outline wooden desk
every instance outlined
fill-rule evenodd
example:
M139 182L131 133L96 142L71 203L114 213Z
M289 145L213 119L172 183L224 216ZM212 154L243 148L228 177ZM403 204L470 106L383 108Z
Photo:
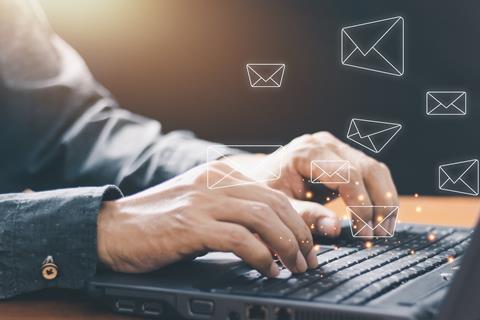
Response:
M19 320L43 319L54 320L82 320L86 319L93 320L118 320L137 319L139 318L116 315L107 310L101 308L80 293L62 290L30 294L0 303L0 319ZM402 197L400 206L399 221L460 226L473 226L480 211L480 198L448 197L421 197ZM328 205L342 217L346 212L342 202L337 200Z

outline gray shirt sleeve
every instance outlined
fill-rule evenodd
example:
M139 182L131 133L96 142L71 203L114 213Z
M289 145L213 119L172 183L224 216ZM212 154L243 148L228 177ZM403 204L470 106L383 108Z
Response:
M0 299L51 286L80 288L86 279L94 274L96 266L96 222L102 200L120 197L121 193L117 186L126 194L130 194L166 180L206 161L206 149L211 143L197 139L190 132L178 131L164 134L158 121L137 115L119 107L108 91L96 82L84 62L76 52L52 31L34 1L0 0L0 195L0 223ZM50 254L61 269L59 277L52 281L45 281L40 274L41 263ZM226 148L224 154L233 154L239 151ZM38 191L34 193L20 193L28 188Z
M86 279L93 276L96 271L97 263L96 232L97 215L101 206L101 202L105 200L112 200L122 196L118 188L111 186L98 187L66 189L34 193L17 193L0 195L0 299L11 297L22 293L54 286L65 288L79 288L83 286ZM52 280L47 280L42 277L41 271L42 263L48 255L52 257L59 270L58 276Z
M166 180L206 161L206 148L212 143L195 138L192 133L185 131L176 131L164 134L158 121L134 114L120 107L107 90L96 82L83 60L74 50L52 31L42 14L31 1L0 0L0 100L2 112L0 119L0 155L0 193L21 191L26 188L45 190L57 188L111 184L116 185L126 194L130 194ZM227 154L238 152L228 149Z

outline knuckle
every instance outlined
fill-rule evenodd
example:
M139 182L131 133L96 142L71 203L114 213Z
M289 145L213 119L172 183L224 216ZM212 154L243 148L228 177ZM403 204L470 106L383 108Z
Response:
M315 139L314 135L310 134L303 134L300 138L303 143L308 144L315 143Z
M189 191L185 196L188 201L188 203L194 206L206 202L208 197L207 194L198 190L191 190L193 191Z
M355 166L351 166L350 169L350 174L352 178L357 180L361 178L361 174L359 168Z
M267 224L274 219L275 214L273 210L267 205L262 203L257 203L252 206L252 213L251 215L254 221L253 222L254 225L259 227L263 226Z
M335 139L334 135L327 131L321 131L316 133L315 134L315 135L318 139L323 140L333 140Z

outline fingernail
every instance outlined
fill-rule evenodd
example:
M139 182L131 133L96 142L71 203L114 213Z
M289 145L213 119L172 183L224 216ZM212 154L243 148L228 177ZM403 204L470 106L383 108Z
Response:
M313 247L307 256L307 260L308 264L311 269L314 269L318 267L317 252Z
M276 262L272 262L271 267L270 265L269 276L272 277L277 277L280 273L279 267L278 266Z
M296 271L302 273L306 271L308 267L305 259L303 255L299 250L297 254L296 265Z

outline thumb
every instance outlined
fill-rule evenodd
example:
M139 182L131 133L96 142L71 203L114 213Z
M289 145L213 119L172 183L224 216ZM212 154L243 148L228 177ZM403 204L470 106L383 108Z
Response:
M290 198L290 202L295 209L301 216L306 224L308 225L312 232L322 236L335 237L339 236L341 231L341 225L339 220L334 212L322 205L314 202L297 200Z

